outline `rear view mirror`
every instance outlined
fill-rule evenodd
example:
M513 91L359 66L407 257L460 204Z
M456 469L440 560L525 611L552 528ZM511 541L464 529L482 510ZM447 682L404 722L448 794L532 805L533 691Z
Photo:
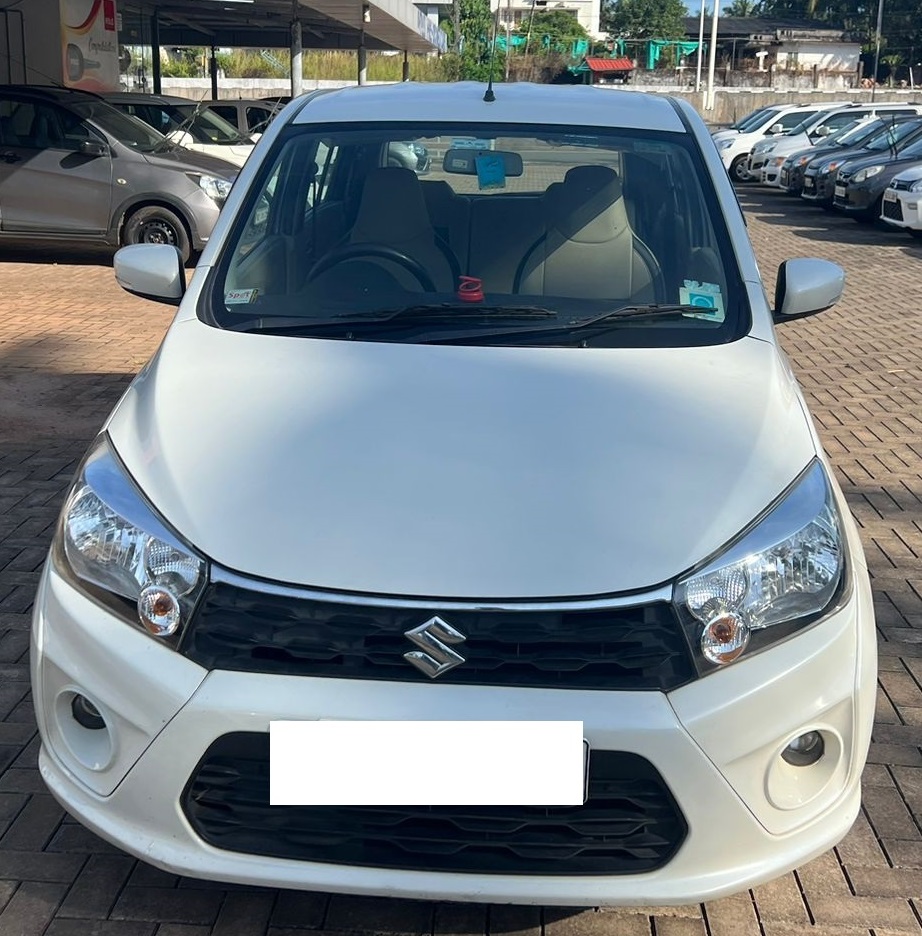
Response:
M502 161L504 177L518 177L522 175L524 170L522 158L520 154L514 152L485 149L451 148L445 152L443 159L443 171L454 174L473 175L478 175L478 160L488 159Z
M114 256L114 269L117 282L127 291L140 297L175 305L179 304L185 292L186 281L182 256L176 247L165 244L136 244L123 247Z
M79 145L78 152L82 155L90 157L101 157L109 155L109 148L105 143L95 140L82 140Z
M845 283L845 272L839 265L822 259L798 258L782 262L778 271L773 318L777 324L818 313L834 305L841 297Z

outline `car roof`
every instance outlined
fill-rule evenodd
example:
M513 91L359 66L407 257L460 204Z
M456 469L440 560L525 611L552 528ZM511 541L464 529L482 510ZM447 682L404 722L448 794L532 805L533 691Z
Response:
M197 104L202 102L174 95L153 94L134 92L111 92L102 94L103 99L111 102L116 101L120 103L137 101L138 102L173 104Z
M28 85L4 84L0 87L0 93L14 93L22 95L31 95L38 98L63 102L81 100L79 99L101 100L100 95L80 89L74 89L50 85Z
M497 85L494 89L495 101L484 103L486 85L481 82L429 83L403 82L398 84L342 88L306 96L301 108L289 120L293 123L380 121L382 114L386 114L388 122L454 121L463 122L538 124L577 127L604 127L658 130L685 133L686 128L672 100L666 96L633 91L606 89L585 85L551 85L520 82Z

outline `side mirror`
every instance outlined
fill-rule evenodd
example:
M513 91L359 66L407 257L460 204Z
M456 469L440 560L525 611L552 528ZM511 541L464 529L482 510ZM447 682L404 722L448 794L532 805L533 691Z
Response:
M832 129L827 125L822 125L815 130L814 135L820 137L826 137L832 133Z
M175 246L164 244L137 244L124 247L117 251L114 258L115 277L120 286L130 293L148 299L174 305L179 304L185 292L186 282L182 256Z
M785 128L782 124L778 123L773 125L768 128L767 133L772 135L779 134L783 133Z
M109 155L109 147L103 142L86 138L79 143L78 152L82 155L90 157L103 157Z
M797 258L785 261L780 265L777 278L773 318L777 324L818 313L834 305L841 297L845 283L845 272L839 265L822 259L806 258Z

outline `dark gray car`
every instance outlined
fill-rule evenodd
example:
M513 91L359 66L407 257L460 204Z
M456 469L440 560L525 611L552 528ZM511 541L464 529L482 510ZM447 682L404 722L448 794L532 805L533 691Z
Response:
M99 242L115 246L144 242L174 244L186 260L204 247L239 169L231 163L180 148L142 122L119 112L96 95L69 89L0 86L0 239L48 239Z

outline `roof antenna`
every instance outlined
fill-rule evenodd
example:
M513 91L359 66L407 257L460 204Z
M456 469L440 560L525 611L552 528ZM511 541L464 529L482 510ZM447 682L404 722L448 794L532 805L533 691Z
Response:
M488 84L487 88L483 97L483 101L487 103L491 103L495 101L495 95L493 91L493 73L498 25L499 9L499 5L494 16L494 23L489 67ZM508 49L506 53L508 56Z

